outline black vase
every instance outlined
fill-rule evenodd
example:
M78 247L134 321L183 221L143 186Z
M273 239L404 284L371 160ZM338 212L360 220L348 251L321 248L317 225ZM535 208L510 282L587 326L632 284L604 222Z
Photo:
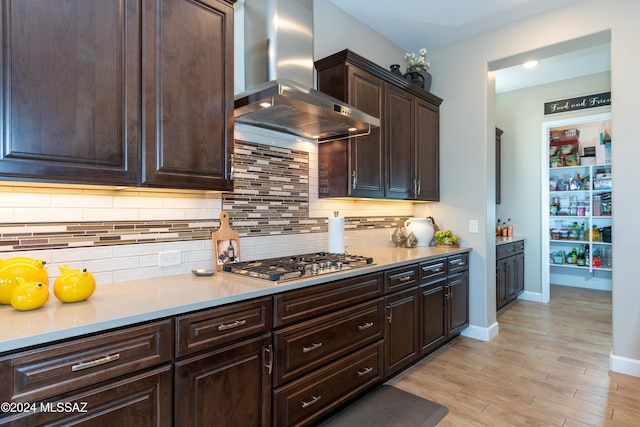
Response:
M409 71L404 74L404 78L416 85L428 91L430 90L432 80L432 76L429 72L425 70L419 71Z
M400 65L398 64L394 64L390 65L390 71L394 74L398 75L399 77L403 77L403 75L401 71L400 70Z

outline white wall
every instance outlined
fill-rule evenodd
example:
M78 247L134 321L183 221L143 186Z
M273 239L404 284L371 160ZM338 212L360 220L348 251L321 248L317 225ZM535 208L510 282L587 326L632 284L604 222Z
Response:
M525 291L534 294L541 294L541 269L548 266L547 260L543 260L541 246L542 233L541 229L543 206L540 196L542 188L541 165L543 163L541 141L541 124L545 121L556 120L609 111L609 106L567 113L544 116L542 107L545 102L593 93L610 91L610 73L606 72L498 94L496 98L496 126L504 131L502 136L501 189L501 204L496 206L496 217L502 220L512 219L515 235L526 236L525 279Z
M637 308L640 294L635 278L636 251L639 234L637 224L636 180L640 146L637 142L638 100L640 96L637 71L640 66L640 51L637 47L640 31L637 19L640 14L640 3L633 0L585 0L573 5L437 49L430 49L433 79L432 91L444 99L441 109L441 183L442 203L434 206L436 216L449 218L454 229L466 230L470 218L481 219L481 234L463 234L463 239L471 243L474 249L471 255L471 323L481 328L490 328L496 320L494 272L495 256L493 229L495 224L494 159L495 96L494 84L487 72L490 62L561 42L603 31L611 30L612 139L616 141L612 148L612 163L616 165L616 190L613 197L617 212L613 219L613 237L616 247L613 262L616 267L613 277L613 330L612 369L640 376L640 312Z
M401 64L406 52L363 23L350 16L330 2L322 0L314 0L314 29L315 33L314 44L314 58L318 60L345 49L353 51L383 67L388 67L392 64Z

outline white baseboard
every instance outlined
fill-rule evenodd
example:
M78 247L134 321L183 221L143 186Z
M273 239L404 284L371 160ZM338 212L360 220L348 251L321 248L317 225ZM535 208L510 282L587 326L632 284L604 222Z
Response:
M518 300L519 299L536 302L542 302L542 294L528 291L524 291L518 296Z
M498 335L499 330L499 326L497 322L495 322L488 327L481 327L473 325L469 326L461 332L461 335L467 337L483 341L490 341Z
M610 370L616 372L637 377L640 377L640 360L627 358L619 356L615 356L611 351L609 359L609 366Z

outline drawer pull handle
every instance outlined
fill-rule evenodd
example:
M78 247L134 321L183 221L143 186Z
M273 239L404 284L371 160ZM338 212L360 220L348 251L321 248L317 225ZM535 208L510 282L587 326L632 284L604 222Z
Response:
M312 345L308 347L302 347L302 351L303 353L307 353L322 347L322 342L318 343L312 343Z
M273 364L274 359L272 346L270 343L268 346L264 347L264 351L269 354L268 355L268 362L265 366L268 370L268 374L270 375L272 374Z
M363 330L367 329L374 325L374 322L367 322L361 325L358 325L358 330L362 331Z
M450 263L456 265L464 265L464 261L461 259L457 259L455 260L451 260Z
M245 320L237 320L233 322L228 324L222 324L218 326L218 330L221 331L227 330L239 327L244 325L248 322Z
M442 271L442 268L438 267L439 268L435 268L431 269L431 272L434 273L438 273Z
M97 359L85 362L81 362L77 364L72 366L71 370L74 372L79 371L101 365L115 361L120 358L120 353L114 353Z
M406 276L400 277L398 280L402 282L406 282L407 281L412 280L412 275L408 275Z
M312 400L305 402L306 401L301 401L301 406L303 409L308 407L312 405L321 399L322 395L314 396L312 394L311 399Z
M357 371L357 376L360 377L361 377L373 371L373 368L371 367L367 367L360 371Z

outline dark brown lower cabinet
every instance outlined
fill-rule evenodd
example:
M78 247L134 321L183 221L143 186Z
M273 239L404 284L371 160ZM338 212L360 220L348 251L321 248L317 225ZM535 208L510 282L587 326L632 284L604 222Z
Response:
M496 309L500 309L516 299L518 295L524 291L524 241L516 241L518 242L506 243L496 246Z
M0 425L13 427L62 426L110 427L117 426L172 426L172 378L170 365L166 365L138 375L134 375L112 381L77 392L57 397L56 399L33 403L35 411L24 412L0 419Z
M425 355L438 348L445 342L457 336L469 323L469 288L468 255L466 253L426 262L420 265L421 281L419 294L420 298L420 356Z
M192 357L175 363L175 426L232 426L236 427L269 426L271 413L271 377L270 373L271 347L271 334L267 333L261 336L219 348L214 351Z
M385 337L385 376L389 376L410 364L417 358L419 351L419 340L418 317L419 310L418 287L413 287L385 297L386 312Z
M378 341L332 363L311 372L311 373L274 390L274 407L273 426L297 426L308 425L337 407L381 380L382 376L382 341Z
M86 404L85 411L40 411L0 415L0 425L29 427L58 425L103 426L234 426L304 426L316 424L371 387L391 377L458 334L468 323L468 253L462 253L290 291L180 315L175 317L0 356L0 402L42 402L42 408L55 408L58 402Z
M448 276L446 289L448 290L447 314L447 337L451 338L459 334L469 323L469 278L468 271L466 271L449 277Z
M429 353L437 348L446 341L447 335L447 331L445 314L446 304L446 279L441 279L437 281L420 286L421 322L420 321L421 333L421 356Z

